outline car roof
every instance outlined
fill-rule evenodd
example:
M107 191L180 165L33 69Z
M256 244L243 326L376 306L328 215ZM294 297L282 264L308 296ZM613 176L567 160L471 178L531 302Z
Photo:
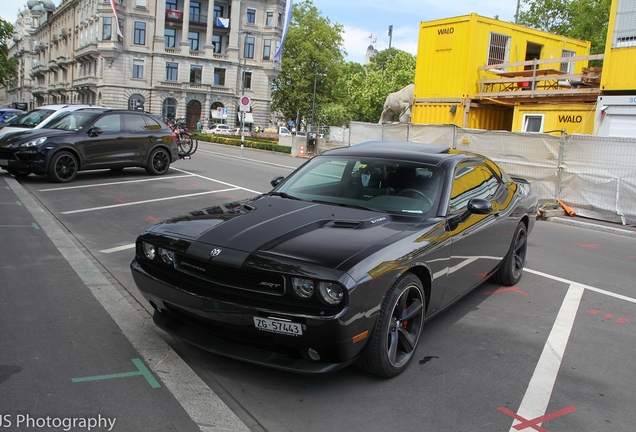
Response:
M326 151L321 154L348 156L373 157L400 160L411 160L432 163L439 163L444 160L454 157L458 153L453 151L447 146L426 143L391 141L370 141L348 147L344 147Z

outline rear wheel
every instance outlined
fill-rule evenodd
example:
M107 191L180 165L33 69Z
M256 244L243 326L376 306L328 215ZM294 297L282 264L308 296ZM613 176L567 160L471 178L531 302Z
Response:
M71 153L66 151L62 151L55 154L51 160L47 173L47 175L50 181L58 183L63 183L72 181L76 177L78 170L78 165L77 158Z
M359 366L363 369L379 376L389 378L397 375L404 371L414 356L421 333L425 308L425 296L421 282L415 275L408 273L397 281L386 296L373 332L373 338L370 342L369 350L364 358L360 361Z
M146 167L147 172L152 175L161 175L165 174L168 170L170 166L171 161L171 157L169 153L163 148L159 148L154 150L151 154Z
M181 133L179 137L178 143L179 151L179 156L184 157L189 155L193 153L194 141L190 135L186 133Z
M527 232L526 225L521 221L516 228L510 248L503 260L501 266L494 276L494 281L508 286L515 285L521 279L526 258L527 248Z

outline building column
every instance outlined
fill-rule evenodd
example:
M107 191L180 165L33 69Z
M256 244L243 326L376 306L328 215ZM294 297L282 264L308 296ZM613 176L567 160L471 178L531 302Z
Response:
M155 19L155 31L153 41L154 42L153 51L157 52L161 52L165 51L165 37L164 35L165 27L166 7L165 0L157 0L156 4Z
M213 58L213 46L211 40L213 35L214 23L214 0L209 0L208 8L207 19L206 35L204 44L205 56L207 58Z
M183 20L182 33L180 44L181 46L185 46L188 52L190 48L188 37L189 30L190 4L190 0L184 0Z
M229 39L229 43L227 49L229 51L237 51L240 43L239 36L241 17L241 0L233 0L231 5L230 28Z

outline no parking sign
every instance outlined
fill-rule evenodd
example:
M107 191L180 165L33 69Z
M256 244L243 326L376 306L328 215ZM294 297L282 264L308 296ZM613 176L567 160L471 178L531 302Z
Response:
M250 109L251 100L250 97L246 96L242 96L240 100L240 111L243 112L248 112Z

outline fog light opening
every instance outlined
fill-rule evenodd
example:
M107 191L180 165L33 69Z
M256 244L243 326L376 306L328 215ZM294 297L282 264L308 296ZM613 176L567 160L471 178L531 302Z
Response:
M307 353L308 356L310 360L315 361L317 362L321 360L321 357L317 351L311 348L308 348Z

